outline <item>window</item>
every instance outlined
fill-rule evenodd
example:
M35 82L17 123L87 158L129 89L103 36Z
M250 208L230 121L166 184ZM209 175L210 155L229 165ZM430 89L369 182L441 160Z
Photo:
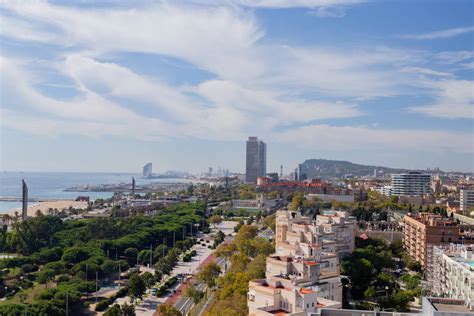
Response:
M314 307L314 301L312 304L312 307Z

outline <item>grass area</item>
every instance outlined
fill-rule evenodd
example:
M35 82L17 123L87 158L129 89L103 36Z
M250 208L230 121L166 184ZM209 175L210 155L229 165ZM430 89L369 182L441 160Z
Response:
M5 303L21 303L22 299L22 293L26 293L26 297L24 301L28 303L32 303L36 301L36 297L42 292L46 289L45 285L34 282L34 286L24 291L16 293L12 298L7 301L1 302L0 303L0 304ZM54 282L49 282L48 287L49 288L54 286Z

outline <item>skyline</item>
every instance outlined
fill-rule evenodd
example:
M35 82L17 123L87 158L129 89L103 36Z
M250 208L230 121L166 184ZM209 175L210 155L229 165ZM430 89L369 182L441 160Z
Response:
M474 39L473 3L469 1L449 1L429 2L430 10L426 12L426 2L393 1L389 2L337 0L331 1L217 1L195 0L153 3L148 1L114 3L109 1L69 3L59 1L26 3L1 2L1 107L0 112L1 170L32 171L139 172L146 162L152 162L157 173L172 169L198 172L219 165L237 172L245 171L245 142L248 136L257 136L268 144L267 172L278 171L281 164L287 174L306 159L317 158L344 160L367 165L421 169L439 167L447 171L474 171L474 97L473 93Z

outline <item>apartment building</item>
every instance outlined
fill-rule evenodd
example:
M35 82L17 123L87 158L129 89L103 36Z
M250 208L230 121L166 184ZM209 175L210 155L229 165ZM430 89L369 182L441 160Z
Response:
M460 211L467 215L470 215L466 213L469 211L467 210L471 207L474 207L474 190L462 189L460 191Z
M474 243L474 236L469 234L469 232L462 229L454 220L430 213L421 213L417 215L405 215L403 219L403 230L404 234L403 239L404 247L411 258L419 262L425 268L429 260L432 256L432 246L441 245L448 245L451 243L462 243L469 244Z
M460 244L451 244L447 246L433 246L433 255L428 265L427 272L427 276L432 294L439 296L464 300L467 307L474 310L474 246L468 246Z
M340 268L339 257L353 252L355 244L355 222L351 222L345 212L326 212L314 220L309 217L304 217L298 212L278 211L276 217L275 254L267 258L266 269L266 278L250 282L248 296L249 315L255 316L266 315L307 315L315 312L321 307L340 308L342 299L342 288L340 282Z
M318 293L312 290L303 287L295 286L292 281L274 278L261 279L249 282L248 302L249 312L248 316L268 316L277 315L300 316L306 316L312 313L316 313L318 309L324 307L336 309L341 307L341 303L318 297Z
M401 196L422 196L431 193L431 176L428 174L423 174L420 172L408 172L410 173L396 174L392 175L391 184L392 190L391 194Z

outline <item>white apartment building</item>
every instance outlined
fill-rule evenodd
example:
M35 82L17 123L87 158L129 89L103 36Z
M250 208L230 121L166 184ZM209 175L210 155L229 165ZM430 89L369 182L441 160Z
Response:
M423 174L420 172L408 172L410 173L398 174L393 174L391 182L392 190L392 195L405 196L422 196L431 193L431 176L428 174Z
M300 316L306 316L316 312L318 309L323 307L336 309L341 307L341 303L320 298L316 292L312 290L294 285L291 281L274 278L269 279L261 279L249 282L248 302L249 312L248 316L272 316L277 315Z
M463 213L467 212L468 208L472 206L474 206L474 190L461 189L460 192L460 209Z
M275 254L267 258L266 273L266 279L257 280L249 283L248 301L249 315L255 316L266 315L307 315L315 312L320 308L340 308L342 299L342 288L340 282L340 268L339 257L350 253L354 250L356 224L349 220L345 212L326 212L322 215L317 216L316 220L301 216L298 212L278 211L276 217Z
M458 244L452 244L448 246L434 246L432 259L427 270L428 280L430 281L432 294L442 297L464 300L467 307L474 310L474 246L470 245L469 246Z

